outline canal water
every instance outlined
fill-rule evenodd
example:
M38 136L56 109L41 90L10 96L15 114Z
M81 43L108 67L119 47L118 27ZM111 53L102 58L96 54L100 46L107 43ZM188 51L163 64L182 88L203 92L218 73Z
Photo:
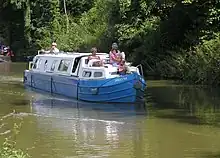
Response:
M16 148L22 149L34 158L90 158L94 157L109 158L192 158L220 158L220 89L215 88L187 85L180 84L172 81L148 81L148 88L146 92L146 106L138 106L111 104L97 104L81 102L30 90L24 88L22 84L22 75L25 68L25 64L15 63L12 64L0 64L0 115L4 119L0 121L5 125L0 128L1 133L8 131L8 134L0 135L0 143L3 143L4 139L10 136L16 143ZM7 118L2 116L8 115ZM15 131L16 124L18 126Z

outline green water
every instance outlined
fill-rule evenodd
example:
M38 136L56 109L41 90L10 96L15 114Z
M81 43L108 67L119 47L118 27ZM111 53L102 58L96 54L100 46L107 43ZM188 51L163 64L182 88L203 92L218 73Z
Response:
M25 64L10 64L4 65L0 64L0 116L9 115L14 109L16 113L3 120L4 126L0 128L0 132L8 131L12 132L6 135L0 135L0 142L3 142L4 138L13 135L13 140L17 142L16 147L26 150L34 158L88 158L92 157L127 158L196 158L215 158L220 157L220 89L214 88L196 86L184 85L169 81L148 81L148 89L146 95L146 108L142 107L134 107L127 105L122 106L116 105L103 105L80 102L50 95L25 89L22 84L22 75L25 68ZM19 134L14 135L12 129L14 123L22 123L19 130Z

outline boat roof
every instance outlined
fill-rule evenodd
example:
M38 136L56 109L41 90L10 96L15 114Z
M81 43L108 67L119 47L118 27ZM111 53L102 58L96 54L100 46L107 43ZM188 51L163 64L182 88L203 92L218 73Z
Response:
M62 52L58 53L55 53L57 54L51 53L39 54L35 56L42 57L56 57L60 58L58 57L62 58L65 57L72 58L84 56L88 56L92 54L93 53L88 53L74 52ZM108 53L96 53L96 55L108 55Z

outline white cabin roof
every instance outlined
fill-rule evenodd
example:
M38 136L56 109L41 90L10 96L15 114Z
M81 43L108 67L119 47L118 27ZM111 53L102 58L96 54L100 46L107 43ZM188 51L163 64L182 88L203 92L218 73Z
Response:
M61 53L62 52L55 54L51 53L39 54L35 56L40 57L53 57L62 58L66 57L69 58L73 58L83 56L88 55L88 56L92 54L93 53L83 53L73 52ZM101 56L105 56L110 54L107 53L96 53L96 55Z
M48 74L51 75L60 75L60 74L68 76L72 76L80 78L89 79L96 79L111 78L120 76L117 72L117 67L112 66L109 62L109 54L107 53L97 53L97 54L103 61L104 65L100 67L93 66L90 62L94 61L92 60L88 60L88 56L89 56L93 53L87 53L69 52L65 53L62 52L58 53L49 53L39 54L34 57L33 61L33 65L31 71ZM126 63L127 67L129 68L129 72L139 72L138 68L136 67L131 66L131 63ZM80 60L76 59L79 57Z

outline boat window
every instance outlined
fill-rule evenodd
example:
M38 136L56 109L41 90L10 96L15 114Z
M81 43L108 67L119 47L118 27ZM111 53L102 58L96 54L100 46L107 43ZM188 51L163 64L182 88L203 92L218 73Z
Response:
M37 67L37 63L39 58L36 58L36 59L33 64L33 67L31 68L36 69Z
M115 72L112 72L109 74L113 75L117 75L119 73Z
M57 60L54 60L51 66L51 69L49 70L53 71L54 71L54 70L56 66Z
M39 69L42 62L42 59L39 59L37 65L37 69Z
M48 69L47 68L47 61L48 63L47 59L44 64L44 70Z
M94 72L94 77L102 77L103 75L103 73L101 72Z
M66 59L62 59L64 60L61 60L60 65L59 63L58 71L67 71L69 66L71 62L71 60Z
M89 71L84 71L82 76L85 77L91 77L91 72Z
M90 59L85 59L85 64L88 64L89 60Z
M36 59L34 65L33 64L33 69L39 69L40 67L40 65L42 61L42 59Z
M79 62L80 60L80 58L75 58L74 63L72 70L72 73L75 73L76 70Z

